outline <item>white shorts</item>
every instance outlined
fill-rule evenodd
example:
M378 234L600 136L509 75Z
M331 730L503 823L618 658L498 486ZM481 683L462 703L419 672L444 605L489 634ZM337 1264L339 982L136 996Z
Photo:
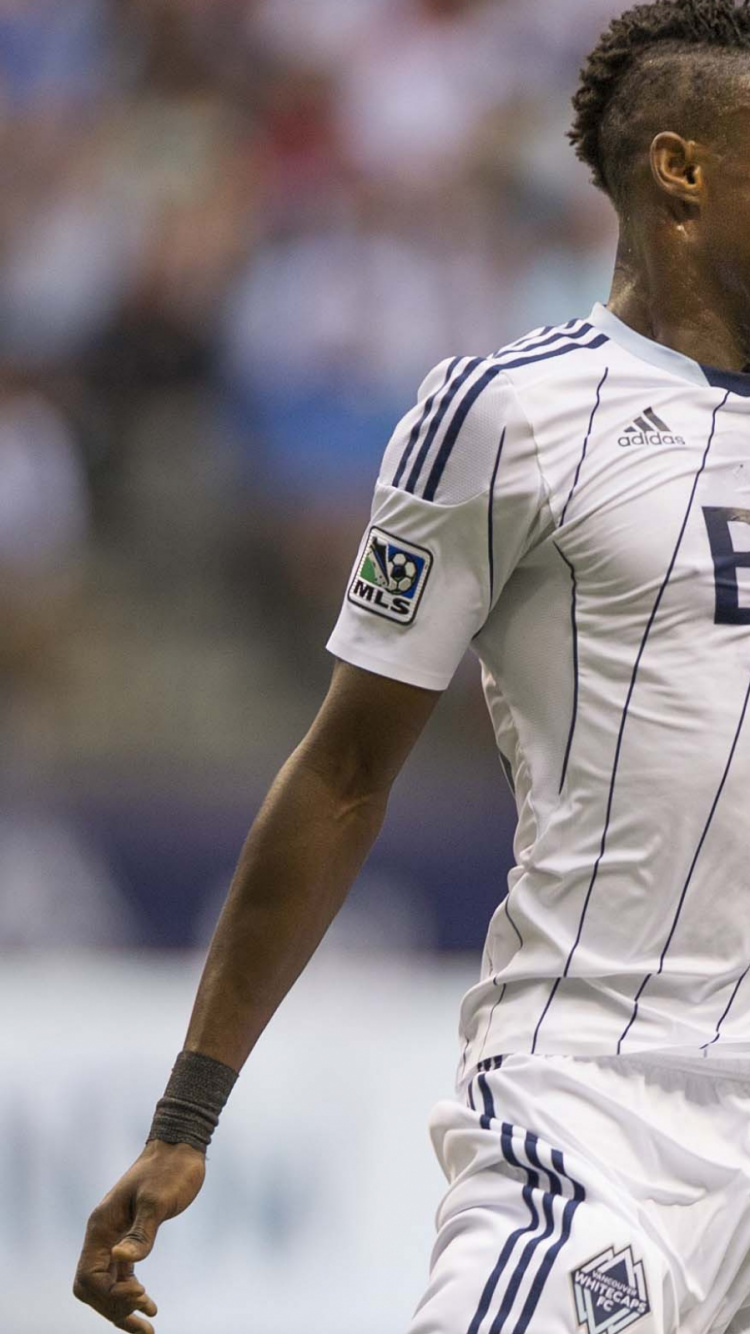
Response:
M451 1187L439 1210L429 1289L415 1316L410 1334L622 1334L748 1334L750 1330L750 1066L703 1066L660 1057L600 1058L510 1056L482 1063L465 1085L466 1102L439 1103L430 1121L433 1144Z

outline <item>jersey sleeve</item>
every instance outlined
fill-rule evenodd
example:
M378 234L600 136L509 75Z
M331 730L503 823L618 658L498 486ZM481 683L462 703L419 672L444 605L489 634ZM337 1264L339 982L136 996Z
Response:
M399 424L386 451L374 495L370 525L362 538L341 612L327 648L342 660L375 673L438 692L448 686L468 646L482 628L512 572L541 531L547 501L533 434L520 408L514 388L496 361L465 357L443 363L430 373L421 388L417 405Z

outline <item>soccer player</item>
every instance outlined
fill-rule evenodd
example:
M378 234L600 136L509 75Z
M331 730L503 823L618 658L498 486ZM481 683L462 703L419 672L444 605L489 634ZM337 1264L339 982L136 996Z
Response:
M390 786L470 644L478 655L497 744L518 801L517 864L489 929L480 982L464 998L457 1098L435 1109L431 1134L450 1186L440 1211L430 1284L411 1334L561 1334L565 1331L713 1334L750 1332L750 478L750 6L731 0L663 0L637 6L612 23L581 73L571 140L618 212L621 233L611 297L588 317L530 334L494 356L457 356L433 370L385 453L372 514L329 647L339 661L317 721L278 777L248 838L207 962L187 1035L142 1155L91 1216L74 1291L125 1332L148 1334L156 1308L134 1274L162 1223L190 1205L204 1181L204 1153L238 1070L338 911L381 826Z

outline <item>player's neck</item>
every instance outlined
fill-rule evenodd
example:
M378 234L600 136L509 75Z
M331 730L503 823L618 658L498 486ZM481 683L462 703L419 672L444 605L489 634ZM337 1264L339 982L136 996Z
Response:
M730 297L713 287L702 275L687 271L677 272L676 266L662 263L638 265L631 250L621 241L608 306L609 310L635 331L700 363L726 371L746 371L750 362L750 334L737 318Z

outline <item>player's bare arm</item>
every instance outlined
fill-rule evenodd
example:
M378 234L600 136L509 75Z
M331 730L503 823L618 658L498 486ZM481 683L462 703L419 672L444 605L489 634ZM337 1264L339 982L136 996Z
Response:
M381 828L391 786L436 705L440 695L340 663L335 667L331 688L311 730L279 774L249 834L209 952L184 1047L238 1073L263 1030L313 954L346 897ZM150 1254L160 1224L183 1212L199 1193L205 1176L205 1153L187 1143L167 1143L156 1139L149 1142L140 1157L93 1213L89 1221L74 1286L75 1295L128 1334L152 1334L156 1305L134 1275L134 1265Z

